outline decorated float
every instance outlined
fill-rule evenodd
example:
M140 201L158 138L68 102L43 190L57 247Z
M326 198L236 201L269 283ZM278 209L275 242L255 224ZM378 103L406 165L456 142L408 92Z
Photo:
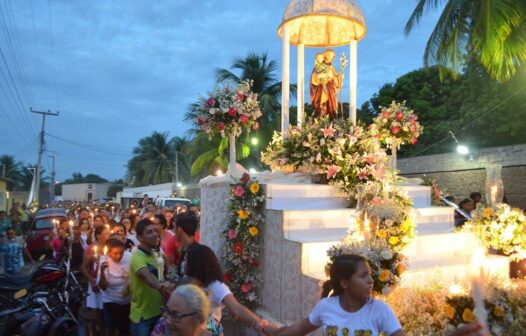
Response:
M440 194L436 184L425 186L421 180L400 179L396 170L397 151L402 146L416 143L423 130L417 115L402 102L396 102L384 107L371 125L364 125L356 121L357 42L366 36L365 18L354 0L292 0L287 7L277 34L282 38L282 113L281 132L277 132L260 159L272 170L249 175L235 161L235 140L242 130L257 130L260 114L256 96L250 92L250 82L216 90L208 98L196 123L205 132L219 132L230 139L230 166L225 176L208 176L201 181L201 241L222 257L226 279L238 300L269 318L284 323L291 323L306 317L319 299L320 283L328 278L325 271L334 256L346 253L362 254L369 259L373 273L375 292L388 300L401 300L392 303L404 326L415 335L437 335L458 325L478 318L490 323L497 333L514 327L504 322L517 315L518 300L502 294L509 271L509 256L523 253L524 242L516 239L524 229L524 216L498 205L498 199L492 199L492 206L459 232L454 227L454 208L435 205ZM298 119L296 125L289 125L290 45L297 46ZM306 118L303 110L305 82L304 47L323 48L316 58L308 83L314 115ZM339 72L332 63L336 58L335 47L349 46L350 62L342 54ZM349 111L344 111L337 98L346 87L346 79L349 90ZM503 250L501 254L475 253L487 247ZM490 280L498 283L491 294L496 299L490 299L486 285ZM426 314L424 319L414 314L412 305ZM504 221L514 228L497 229ZM507 248L497 244L508 237ZM347 75L343 72L349 64Z

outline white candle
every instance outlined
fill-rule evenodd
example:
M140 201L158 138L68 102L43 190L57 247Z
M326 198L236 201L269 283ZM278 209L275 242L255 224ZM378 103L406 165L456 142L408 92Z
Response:
M387 201L389 197L388 188L389 188L389 184L386 182L384 182L383 189L383 197L384 201Z
M97 278L97 282L100 278L101 272L101 264L105 262L106 260L106 256L108 251L108 247L106 246L104 246L103 253L102 257L101 255L98 261Z
M94 226L94 213L92 212L90 212L91 220L91 228L95 227Z
M497 203L496 202L497 186L495 185L491 187L490 198L491 196L491 206L493 206Z
M485 279L484 264L484 252L481 248L475 252L471 262L471 291L475 306L474 313L477 318L478 322L482 325L482 330L484 334L489 333L487 325L487 312L484 306L483 292L483 288Z
M364 218L364 237L365 247L369 248L370 236L370 227L369 220L367 216L367 212L366 211Z

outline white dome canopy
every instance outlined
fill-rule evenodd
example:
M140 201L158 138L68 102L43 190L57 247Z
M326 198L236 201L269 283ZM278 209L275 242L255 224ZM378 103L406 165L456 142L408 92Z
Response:
M283 34L283 26L287 26L290 42L293 45L303 44L308 47L334 47L349 44L352 40L360 41L366 34L366 28L365 19L363 13L354 0L291 0L285 11L282 22L278 28L278 34L281 38Z

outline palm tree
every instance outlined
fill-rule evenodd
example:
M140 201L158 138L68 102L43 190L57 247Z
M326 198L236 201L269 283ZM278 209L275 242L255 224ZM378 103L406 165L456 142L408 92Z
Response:
M0 174L5 177L15 181L15 183L8 183L9 190L12 190L20 179L21 175L21 170L22 164L16 161L14 156L10 155L2 155L0 158ZM20 183L18 186L20 187Z
M421 20L424 12L430 9L438 9L445 1L445 5L438 21L427 43L424 55L425 66L435 63L441 66L442 76L447 71L458 72L467 54L475 54L490 76L495 79L505 81L511 78L516 72L520 64L526 60L526 0L419 0L417 5L407 23L405 29L406 34L413 30Z
M182 137L176 136L171 139L170 144L173 152L174 158L174 168L177 162L177 169L174 173L174 177L181 182L191 182L190 165L191 161L192 163L192 158L190 154L191 144L191 140L189 136L184 136Z

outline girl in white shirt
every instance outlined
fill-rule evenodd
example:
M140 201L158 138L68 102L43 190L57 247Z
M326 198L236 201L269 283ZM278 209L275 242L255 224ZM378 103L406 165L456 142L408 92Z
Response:
M324 329L325 335L331 336L364 335L378 336L382 332L390 336L404 336L402 329L397 318L389 306L382 301L373 298L373 281L370 268L366 258L358 255L342 255L334 258L330 268L330 279L323 286L322 300L317 304L306 319L286 327L278 328L271 326L265 327L264 332L270 335L286 336L291 335L305 335L321 327Z

